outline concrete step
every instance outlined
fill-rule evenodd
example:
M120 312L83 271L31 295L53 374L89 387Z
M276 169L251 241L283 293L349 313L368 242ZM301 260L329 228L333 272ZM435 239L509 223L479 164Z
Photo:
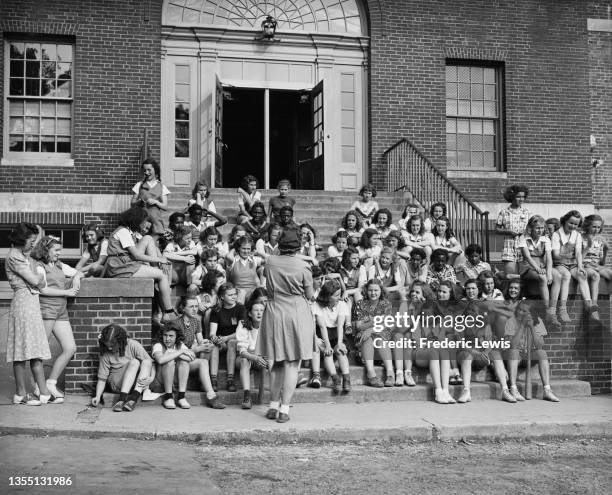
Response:
M432 386L428 384L419 384L414 387L395 387L375 388L363 385L352 385L352 391L348 394L333 395L329 382L324 384L323 388L317 389L303 387L296 389L292 403L336 403L340 404L374 402L389 402L434 401L434 391ZM551 386L554 392L560 399L586 397L590 396L590 385L586 382L567 379L551 380ZM472 401L493 400L501 400L501 389L497 382L473 382L471 386ZM225 405L239 405L243 398L243 391L229 392L219 389L218 396ZM204 392L188 391L186 397L189 403L193 406L205 405L206 396ZM542 399L543 388L540 382L533 381L533 399ZM449 386L450 394L457 399L462 392L462 385ZM118 398L118 394L105 394L106 405L112 405ZM142 402L143 406L161 406L161 397L154 401ZM264 391L261 403L265 404L270 400L269 391L266 387ZM252 387L251 392L252 400L257 403L258 390ZM519 390L523 393L523 384L519 383Z

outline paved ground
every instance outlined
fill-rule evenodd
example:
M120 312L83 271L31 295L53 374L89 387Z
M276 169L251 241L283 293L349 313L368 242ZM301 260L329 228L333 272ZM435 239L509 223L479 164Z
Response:
M400 494L404 493L439 494L593 494L609 493L612 440L589 440L487 443L443 442L431 444L364 442L335 445L308 444L277 446L204 446L177 442L106 439L89 440L54 437L0 436L0 493L50 494L55 493L102 494L131 493L166 494L236 494L263 495L280 493L365 494ZM9 476L28 475L73 475L78 470L71 488L8 487Z

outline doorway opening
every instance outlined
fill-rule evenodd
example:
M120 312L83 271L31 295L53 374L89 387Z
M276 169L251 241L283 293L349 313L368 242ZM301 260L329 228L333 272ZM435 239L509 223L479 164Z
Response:
M296 189L324 189L322 138L322 97L318 92L315 98L312 91L300 91L223 87L222 108L217 109L221 140L219 161L223 167L217 177L222 177L222 187L237 187L244 176L250 174L257 177L261 188L265 187L267 173L269 187L274 189L280 179L289 179ZM321 104L315 109L315 101Z

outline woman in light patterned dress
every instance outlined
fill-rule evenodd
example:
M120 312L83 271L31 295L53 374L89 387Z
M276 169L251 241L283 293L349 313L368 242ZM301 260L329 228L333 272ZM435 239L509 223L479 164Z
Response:
M528 195L528 187L521 185L512 185L506 189L503 196L510 204L508 207L500 211L496 225L496 234L504 236L504 242L502 254L502 260L504 264L504 270L506 274L518 274L518 264L522 258L520 251L517 247L519 239L525 232L528 221L531 215L528 209L522 206Z
M9 312L7 348L7 362L12 362L16 385L16 392L13 398L13 404L32 405L40 405L44 403L62 403L63 399L57 399L50 394L46 384L43 365L43 360L50 359L51 355L39 304L39 287L43 282L44 276L36 270L35 263L30 257L30 252L42 233L39 227L30 223L19 223L8 236L12 246L7 255L5 268L9 283L14 292ZM41 395L37 399L26 393L26 361L30 361L31 370Z

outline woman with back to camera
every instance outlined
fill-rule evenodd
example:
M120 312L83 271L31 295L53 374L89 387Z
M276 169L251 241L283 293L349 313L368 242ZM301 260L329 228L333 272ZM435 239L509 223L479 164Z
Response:
M271 402L265 417L283 423L289 420L289 408L296 385L301 360L311 360L314 347L314 324L309 302L313 296L313 284L311 271L308 262L296 256L301 247L300 236L296 229L285 229L279 241L280 256L271 255L267 259L264 273L267 283L269 299L261 325L256 348L258 354L266 357L271 371Z

